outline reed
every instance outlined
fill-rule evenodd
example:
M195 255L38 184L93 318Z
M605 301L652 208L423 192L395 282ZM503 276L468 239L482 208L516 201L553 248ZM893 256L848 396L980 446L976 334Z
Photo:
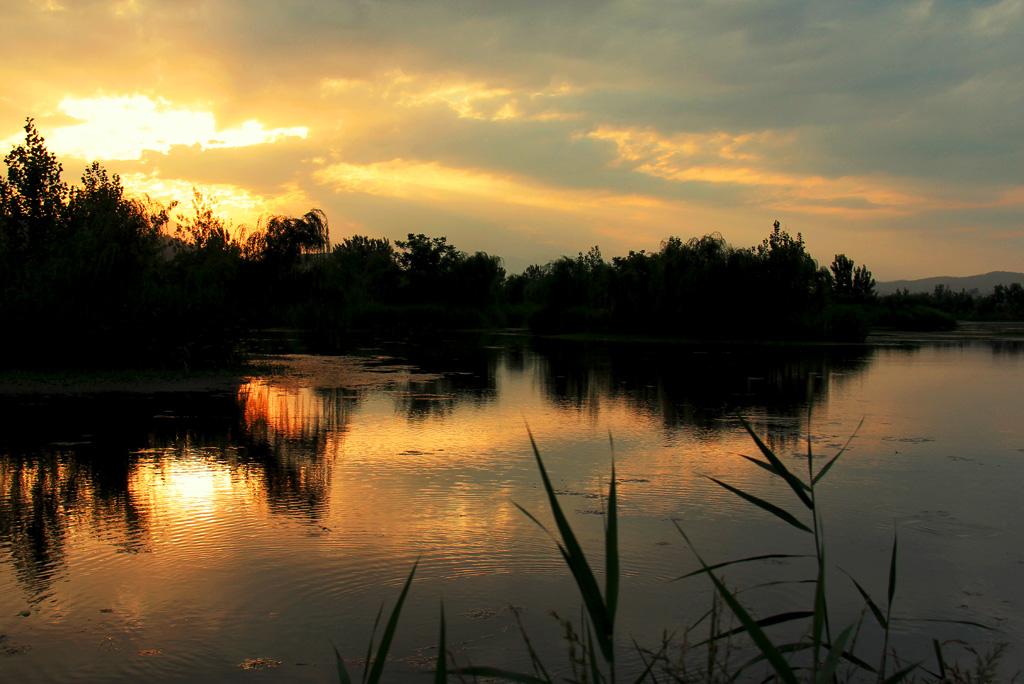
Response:
M715 593L712 608L693 624L709 621L708 638L690 646L684 637L683 650L705 656L695 670L683 660L671 664L667 655L675 637L667 633L656 650L644 649L634 643L642 666L627 674L617 671L615 622L620 590L618 503L614 457L612 462L604 529L604 591L558 500L537 445L529 432L531 446L554 523L553 531L522 506L516 506L553 539L572 577L582 602L580 631L568 620L560 619L568 642L571 675L555 675L543 663L519 624L534 673L520 672L486 666L459 666L445 647L445 618L441 608L439 653L434 673L434 683L476 681L480 678L529 684L575 683L616 684L619 677L634 684L668 682L692 684L730 683L742 679L800 684L835 684L875 680L878 684L896 684L905 680L933 682L937 684L976 684L998 681L996 665L1006 648L1002 643L985 655L962 643L975 662L967 666L947 663L946 643L932 639L936 665L919 662L904 664L895 659L890 641L897 585L898 543L895 533L889 562L886 598L881 606L857 580L845 573L865 603L861 618L835 631L828 598L831 580L816 488L848 448L857 430L837 453L817 468L809 435L807 441L807 476L801 480L763 441L745 419L738 418L763 458L742 457L787 484L787 490L805 512L800 517L769 501L717 479L710 480L781 522L810 536L811 553L773 553L708 564L678 521L673 522L701 567L675 580L704 576L712 583ZM799 581L813 586L809 609L792 609L758 618L745 608L736 589L730 589L719 571L739 564L780 558L810 560L814 576ZM379 681L401 609L415 572L414 566L392 611L374 658L372 638L366 655L362 684L375 684ZM857 639L865 615L870 615L884 634L879 651L871 656L858 652ZM729 662L730 640L742 634L750 639L756 654L742 662ZM780 641L771 637L771 628L782 624L803 625L796 641ZM341 684L352 684L340 654L335 648ZM768 676L754 675L754 666L768 666ZM973 621L943 621L989 629ZM726 608L736 622L721 619Z

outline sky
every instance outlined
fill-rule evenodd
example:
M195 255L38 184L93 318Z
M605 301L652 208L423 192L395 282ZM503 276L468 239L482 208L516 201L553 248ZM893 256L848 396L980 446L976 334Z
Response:
M969 275L996 270L1024 271L1024 0L985 1L796 0L272 0L29 0L0 7L0 151L24 141L25 117L32 117L70 182L77 182L88 163L98 161L132 191L189 211L193 187L203 191L234 224L251 226L267 214L301 215L316 207L327 213L333 243L355 234L402 240L409 232L445 237L460 250L501 255L510 272L599 246L605 258L658 248L670 235L687 239L717 232L736 248L758 245L777 219L824 267L840 252L871 269L877 280Z

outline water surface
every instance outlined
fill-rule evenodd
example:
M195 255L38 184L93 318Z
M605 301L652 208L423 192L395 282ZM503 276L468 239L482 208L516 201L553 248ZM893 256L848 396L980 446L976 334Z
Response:
M281 356L274 371L210 392L8 393L0 403L0 650L0 675L21 681L254 681L334 681L333 644L349 659L361 657L380 602L392 602L416 559L420 565L389 666L398 680L431 664L442 598L449 625L448 646L462 663L528 668L512 606L553 669L562 667L561 629L550 611L579 624L579 603L553 543L515 504L549 520L527 433L531 429L574 527L599 564L605 491L613 452L619 479L624 582L620 621L624 667L636 662L626 639L656 647L664 629L682 631L710 606L711 591L700 578L670 581L698 567L672 522L683 525L709 563L764 553L809 551L809 540L708 480L720 478L796 511L785 488L736 454L757 451L734 416L745 415L779 454L803 474L809 436L816 454L831 456L864 424L820 490L831 567L846 570L883 602L894 530L901 546L896 614L907 617L975 621L992 629L903 621L896 630L904 657L930 657L930 637L968 639L983 648L998 638L1015 642L1006 667L1024 666L1020 638L1024 624L1024 541L1016 530L1024 480L1024 356L1016 343L958 342L900 347L681 346L578 343L498 336L443 340L435 344L379 343L339 357ZM726 578L743 587L772 578L811 576L797 560L734 567ZM751 608L765 615L807 600L806 590L789 584L745 595ZM836 570L831 577L839 621L855 619L862 606L848 579ZM259 659L279 665L267 674L239 667ZM861 644L868 653L878 637L865 627Z

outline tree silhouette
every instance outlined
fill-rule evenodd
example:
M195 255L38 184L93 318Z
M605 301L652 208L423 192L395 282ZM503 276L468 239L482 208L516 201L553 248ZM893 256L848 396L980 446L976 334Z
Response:
M290 267L297 264L301 255L327 252L330 246L328 221L323 211L318 209L312 209L301 217L290 217L275 215L261 221L262 225L250 239L250 250L256 258L273 262L281 267Z
M832 274L832 283L833 291L842 301L863 301L874 296L875 281L865 266L855 267L854 261L844 254L837 254L829 268Z
M48 152L44 140L36 129L32 118L27 118L24 128L26 135L24 144L16 146L4 159L7 169L6 178L0 178L0 249L14 261L39 254L60 237L65 223L68 187L61 179L62 168L54 154Z

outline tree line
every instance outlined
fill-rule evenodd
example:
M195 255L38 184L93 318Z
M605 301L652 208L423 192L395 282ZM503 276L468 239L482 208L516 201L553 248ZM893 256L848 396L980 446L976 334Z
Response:
M190 213L127 195L120 179L93 162L75 186L63 182L61 167L30 119L26 120L25 141L6 155L7 176L0 179L0 317L8 333L0 338L2 365L220 367L238 362L240 343L252 329L280 326L301 327L318 343L328 347L357 330L404 334L450 328L526 327L541 333L588 332L738 340L862 340L878 314L917 307L940 309L907 296L889 308L879 305L870 271L840 253L828 268L821 267L808 255L801 235L792 236L776 222L762 243L750 248L733 248L717 233L686 241L670 236L656 252L640 251L606 261L597 247L510 275L497 255L461 252L444 238L412 233L403 241L354 235L331 246L327 216L315 208L301 217L269 216L250 229L232 227L216 215L212 201L196 190ZM1021 315L1019 291L999 295L1014 302Z

